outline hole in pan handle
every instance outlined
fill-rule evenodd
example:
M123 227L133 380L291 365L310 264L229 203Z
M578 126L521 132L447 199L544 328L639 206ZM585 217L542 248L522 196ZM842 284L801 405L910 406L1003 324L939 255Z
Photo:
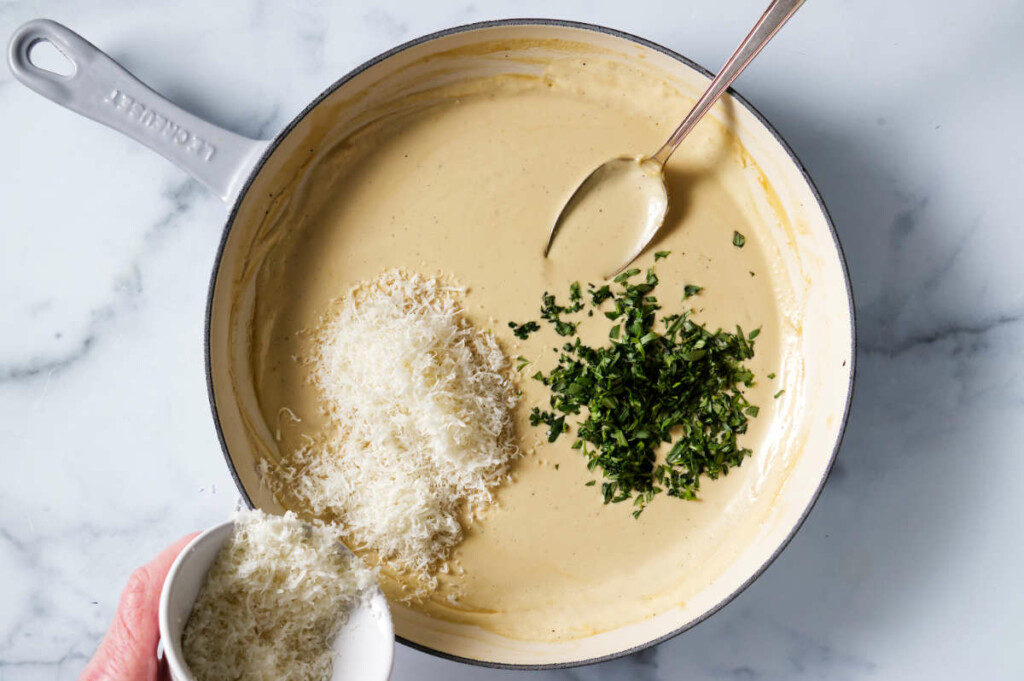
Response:
M16 79L36 92L60 105L121 132L162 155L218 194L225 201L232 201L268 143L250 139L214 125L176 106L141 82L114 60L67 27L48 19L35 19L18 28L11 38L8 51L9 66ZM68 74L61 74L39 66L32 61L32 47L47 41L68 60L73 68Z
M29 45L29 59L32 65L39 69L64 77L70 77L74 75L77 66L72 62L49 40L41 40Z

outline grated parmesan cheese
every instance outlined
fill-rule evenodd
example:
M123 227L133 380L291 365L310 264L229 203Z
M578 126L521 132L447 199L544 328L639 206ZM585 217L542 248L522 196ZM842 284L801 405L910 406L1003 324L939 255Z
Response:
M257 510L236 513L234 533L221 550L206 577L184 631L182 642L185 659L196 681L328 681L331 677L333 664L331 646L351 610L375 582L375 574L340 545L328 530L313 528L299 521L293 512L274 517Z
M315 514L336 524L358 548L371 549L399 570L411 570L424 575L444 560L463 535L458 515L464 506L474 513L492 500L491 489L507 477L509 461L519 453L513 441L511 409L517 398L508 374L508 362L493 336L474 327L465 317L460 302L463 290L439 279L393 270L353 289L313 331L314 351L310 359L312 382L322 397L332 428L293 453L275 473L276 483L304 502Z

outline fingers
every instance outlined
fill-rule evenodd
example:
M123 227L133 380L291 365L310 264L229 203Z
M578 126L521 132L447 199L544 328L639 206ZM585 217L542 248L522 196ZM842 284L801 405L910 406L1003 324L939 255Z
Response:
M177 555L199 533L193 533L175 541L150 562L134 571L123 591L112 623L93 658L82 673L79 681L157 681L159 668L156 652L159 635L158 614L160 593L165 579Z

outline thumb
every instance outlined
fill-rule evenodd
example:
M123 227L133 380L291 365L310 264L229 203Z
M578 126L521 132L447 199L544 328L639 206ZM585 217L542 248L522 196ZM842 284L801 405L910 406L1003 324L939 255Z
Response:
M156 653L159 636L158 614L160 593L165 579L175 559L181 551L198 533L192 533L174 542L149 563L135 570L130 577L123 591L113 620L96 653L81 675L79 681L155 681L159 667Z

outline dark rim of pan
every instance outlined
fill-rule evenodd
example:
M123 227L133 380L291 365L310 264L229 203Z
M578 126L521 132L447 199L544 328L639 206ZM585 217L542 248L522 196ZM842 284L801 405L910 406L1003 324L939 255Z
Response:
M278 146L303 119L331 94L357 75L400 52L435 39L474 30L510 26L553 26L601 33L626 40L661 53L711 78L715 74L688 58L658 44L629 33L593 24L562 20L519 18L478 22L445 29L404 43L358 66L323 91L275 137L253 169L237 197L228 216L213 266L206 309L204 349L208 395L217 434L228 468L244 501L251 509L254 505L240 479L230 454L218 414L214 392L210 346L210 333L215 286L225 246L240 205L255 178ZM674 631L636 646L603 656L558 663L526 664L510 664L479 660L446 653L397 636L396 640L412 648L441 658L484 667L504 669L558 669L590 665L630 655L668 640L699 624L719 611L749 587L784 550L803 524L819 497L833 465L844 435L849 416L855 378L856 356L856 328L853 295L845 257L829 212L807 170L787 143L761 113L745 99L730 88L729 94L755 117L774 137L800 172L827 223L842 269L851 319L851 338L849 378L846 401L829 460L812 498L785 539L745 582L703 614Z

